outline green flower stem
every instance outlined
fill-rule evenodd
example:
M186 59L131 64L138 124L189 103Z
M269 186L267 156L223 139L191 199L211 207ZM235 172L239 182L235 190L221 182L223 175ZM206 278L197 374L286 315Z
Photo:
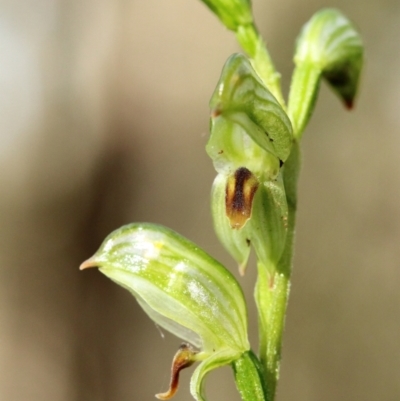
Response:
M269 401L266 391L263 375L263 369L259 361L251 350L242 354L240 358L236 360L232 363L237 388L243 401Z
M255 291L255 298L259 315L259 327L260 345L259 350L260 360L264 370L267 392L267 401L273 401L279 376L279 369L281 354L282 337L283 333L288 297L289 295L294 243L295 221L297 198L297 181L300 168L300 150L298 142L294 142L292 151L285 165L283 173L287 199L288 203L288 231L284 250L281 258L279 262L276 266L272 264L268 266L258 263L258 276Z
M268 268L260 263L258 263L258 276L255 291L255 297L259 315L259 327L260 343L259 347L260 361L264 368L267 391L267 401L273 401L278 379L279 373L280 354L285 314L289 285L289 278L282 274L278 274L275 272L271 274Z
M252 60L253 66L264 83L285 110L286 108L285 101L282 94L280 81L281 75L276 70L274 66L265 44L261 36L258 32L254 24L249 24L245 25L240 25L236 31L236 36L239 43L244 50L245 50Z
M300 140L303 132L313 112L319 89L320 79L322 71L314 66L309 64L301 64L296 67L293 74L288 103L288 114L291 119L296 140Z

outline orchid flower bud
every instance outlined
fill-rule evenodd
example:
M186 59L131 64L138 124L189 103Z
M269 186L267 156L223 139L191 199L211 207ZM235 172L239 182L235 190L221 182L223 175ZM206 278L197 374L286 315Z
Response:
M192 347L183 347L174 358L173 375L169 392L157 395L161 399L168 399L174 394L177 384L177 375L180 369L196 361L202 361L192 377L191 387L193 396L198 400L203 400L202 385L204 377L210 370L233 362L249 349L247 334L247 316L246 307L242 291L237 281L227 269L194 244L171 230L161 226L150 224L130 224L115 231L107 237L95 255L81 265L81 269L89 267L98 267L102 273L132 293L144 310L156 324L187 342L200 350L195 352Z
M265 86L253 68L250 62L244 55L234 54L226 62L219 81L210 102L211 112L211 137L217 132L220 118L240 126L247 135L263 150L272 154L282 163L286 160L290 153L293 137L291 123L287 115L277 100ZM209 153L214 160L214 155ZM224 140L230 141L225 137Z
M202 0L205 5L213 12L214 12L226 27L231 30L236 31L238 27L250 24L253 22L250 0Z
M340 11L333 9L323 9L315 14L303 28L298 39L294 59L296 67L293 77L289 99L289 111L295 130L301 132L307 123L312 112L318 91L320 79L324 78L342 100L348 109L352 108L357 89L363 62L363 45L359 34L353 25Z

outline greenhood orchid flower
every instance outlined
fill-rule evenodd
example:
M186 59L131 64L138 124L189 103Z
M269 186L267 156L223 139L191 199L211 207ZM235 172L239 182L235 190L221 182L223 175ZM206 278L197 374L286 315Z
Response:
M212 213L215 231L220 241L239 265L239 271L242 276L245 272L251 246L253 246L260 262L267 266L277 262L280 258L284 247L287 232L288 210L286 197L281 175L275 180L266 180L258 179L243 167L232 176L218 174L214 181L211 197ZM252 176L247 180L243 180L242 175Z
M303 28L298 38L294 59L296 66L292 80L288 107L294 129L298 135L302 133L312 113L316 99L321 78L325 80L338 95L348 109L352 108L357 91L363 63L363 44L360 36L353 24L339 11L334 9L323 9L316 13Z
M238 263L240 274L244 273L250 250L250 245L253 245L258 257L266 267L278 261L283 251L287 229L287 202L280 168L290 154L293 140L291 124L289 119L282 107L256 74L249 60L241 54L234 54L228 60L223 69L220 80L210 102L211 110L211 133L206 149L218 173L213 185L212 196L212 212L215 230L220 241Z
M171 230L158 225L137 223L124 226L110 234L104 241L95 255L81 265L81 269L89 267L98 267L103 274L132 293L144 310L155 323L191 345L181 347L174 359L171 387L167 393L157 395L162 399L169 399L177 388L177 375L180 369L197 361L201 361L192 378L191 389L193 396L198 400L204 400L202 382L208 372L220 366L232 363L250 348L247 336L247 311L242 291L237 281L227 269L194 244Z

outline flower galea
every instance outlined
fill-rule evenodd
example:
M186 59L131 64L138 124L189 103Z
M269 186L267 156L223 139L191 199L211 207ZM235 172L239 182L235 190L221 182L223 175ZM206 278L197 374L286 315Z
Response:
M82 264L80 268L97 267L106 276L132 293L143 309L156 324L185 341L176 354L173 362L170 389L165 393L156 395L161 399L170 399L177 389L179 370L197 361L201 362L192 376L191 385L192 395L198 400L204 400L202 385L205 375L210 371L222 365L231 364L250 348L247 336L247 316L246 307L242 291L237 281L228 270L196 245L169 229L158 225L138 223L124 226L110 234L104 241L95 255Z

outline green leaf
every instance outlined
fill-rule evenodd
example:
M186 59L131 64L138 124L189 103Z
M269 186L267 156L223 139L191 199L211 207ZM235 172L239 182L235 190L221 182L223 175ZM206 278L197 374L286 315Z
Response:
M82 264L82 268L97 266L102 273L131 292L152 320L165 329L202 350L199 358L206 358L218 350L225 349L233 355L249 349L247 334L247 311L242 291L236 280L226 268L194 244L171 230L158 225L137 223L124 226L109 235L94 256Z
M348 108L352 107L357 90L363 62L363 45L359 34L352 23L339 11L334 9L323 9L315 14L303 28L297 41L296 51L294 59L296 66L292 81L288 108L297 137L304 129L313 110L321 78L325 79L332 88L339 96Z
M274 399L268 394L263 377L263 368L254 353L250 350L242 354L243 355L232 363L234 372L236 385L243 401L265 401Z
M239 26L251 24L253 20L252 16L251 5L250 0L202 0L212 12L214 12L217 16L228 29L235 31L237 30Z
M253 68L250 62L244 55L234 54L226 62L219 81L210 102L211 112L211 132L210 141L214 141L213 135L221 135L221 125L224 135L217 140L222 143L226 139L227 152L231 143L230 132L235 129L235 124L240 126L243 130L252 140L256 144L265 151L272 154L283 163L290 153L293 138L290 120L277 100L265 86ZM223 127L227 120L234 125ZM214 157L214 152L209 152L210 157ZM220 121L221 117L225 120Z

